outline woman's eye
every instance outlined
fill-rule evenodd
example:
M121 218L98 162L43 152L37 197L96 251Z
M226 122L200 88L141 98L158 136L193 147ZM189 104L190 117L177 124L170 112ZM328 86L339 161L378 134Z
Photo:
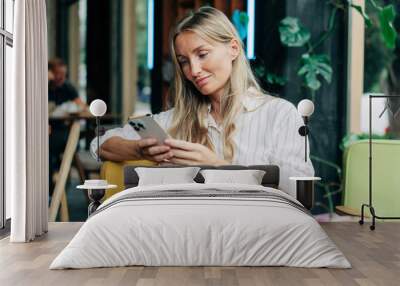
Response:
M179 65L183 65L182 66L188 63L187 62L186 60L182 60L178 62L181 64Z
M199 54L199 58L205 58L208 54L208 52L204 52Z

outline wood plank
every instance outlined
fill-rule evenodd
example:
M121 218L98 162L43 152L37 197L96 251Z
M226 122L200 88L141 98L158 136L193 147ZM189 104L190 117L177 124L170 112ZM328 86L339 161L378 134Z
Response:
M363 17L354 9L349 9L348 19L349 18L348 44L347 51L348 56L347 65L347 94L349 109L348 113L350 117L349 120L349 132L354 133L361 133L360 119L361 117L361 98L363 94L364 64L364 56L365 26ZM365 4L365 0L354 0L353 5L359 5L364 11Z
M56 218L60 205L62 198L65 193L65 186L69 173L71 166L72 160L75 153L80 133L80 125L79 121L75 121L71 126L68 138L60 168L59 174L52 197L49 210L49 221L54 222Z
M353 216L357 216L360 217L361 215L361 211L360 209L356 209L344 206L336 206L336 210L340 212L341 213ZM368 208L366 208L364 213L364 217L369 218L370 218L369 212Z
M49 265L52 261L67 244L81 227L82 223L49 223L49 232L31 243L9 243L8 237L0 241L0 285L145 285L165 285L169 286L190 285L238 285L242 286L283 285L398 285L398 275L400 268L400 222L378 222L376 231L370 231L368 223L362 227L355 222L338 222L336 223L323 223L322 226L329 236L343 252L352 264L353 269L317 269L282 267L146 267L140 266L74 270L48 270Z
M69 216L68 205L67 198L65 190L64 189L62 196L61 202L60 217L60 221L64 222L68 222L69 220Z

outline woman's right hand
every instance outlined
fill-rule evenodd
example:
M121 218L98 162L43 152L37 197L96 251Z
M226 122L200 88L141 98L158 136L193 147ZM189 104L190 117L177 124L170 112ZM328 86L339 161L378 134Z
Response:
M157 144L157 139L153 138L149 138L145 139L135 140L136 142L137 150L137 154L144 159L153 161L158 162L162 162L167 160L173 157L173 155L171 151L171 147L170 147L166 145L161 145Z

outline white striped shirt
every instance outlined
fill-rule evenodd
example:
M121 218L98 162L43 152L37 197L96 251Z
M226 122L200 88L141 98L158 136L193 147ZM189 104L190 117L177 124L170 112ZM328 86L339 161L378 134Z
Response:
M314 176L314 170L311 162L309 159L305 163L304 144L304 137L300 136L298 132L299 127L304 123L293 104L285 100L268 95L256 96L246 95L242 102L243 106L243 110L235 121L236 131L233 137L235 145L235 151L232 164L247 165L262 165L271 164L278 165L280 169L280 181L279 188L293 196L296 197L295 182L289 180L289 177ZM215 148L215 153L223 160L223 131L221 127L217 125L210 113L210 107L207 119L208 123L208 135ZM100 145L111 137L118 136L127 139L136 140L141 138L128 123L121 128L117 128L107 131L104 135L100 137ZM164 130L168 130L172 124L173 109L154 115L154 118ZM97 146L97 141L94 139L91 144L91 151L93 156L96 156Z

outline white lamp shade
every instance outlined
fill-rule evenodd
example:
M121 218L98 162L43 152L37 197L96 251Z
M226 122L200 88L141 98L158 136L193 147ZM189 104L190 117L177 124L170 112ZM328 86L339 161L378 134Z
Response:
M90 105L89 109L92 115L99 117L103 116L106 112L107 110L107 106L106 104L103 100L97 99L93 101L92 101Z
M299 114L303 117L308 117L312 115L314 111L314 105L312 101L307 99L304 99L300 101L297 107Z

